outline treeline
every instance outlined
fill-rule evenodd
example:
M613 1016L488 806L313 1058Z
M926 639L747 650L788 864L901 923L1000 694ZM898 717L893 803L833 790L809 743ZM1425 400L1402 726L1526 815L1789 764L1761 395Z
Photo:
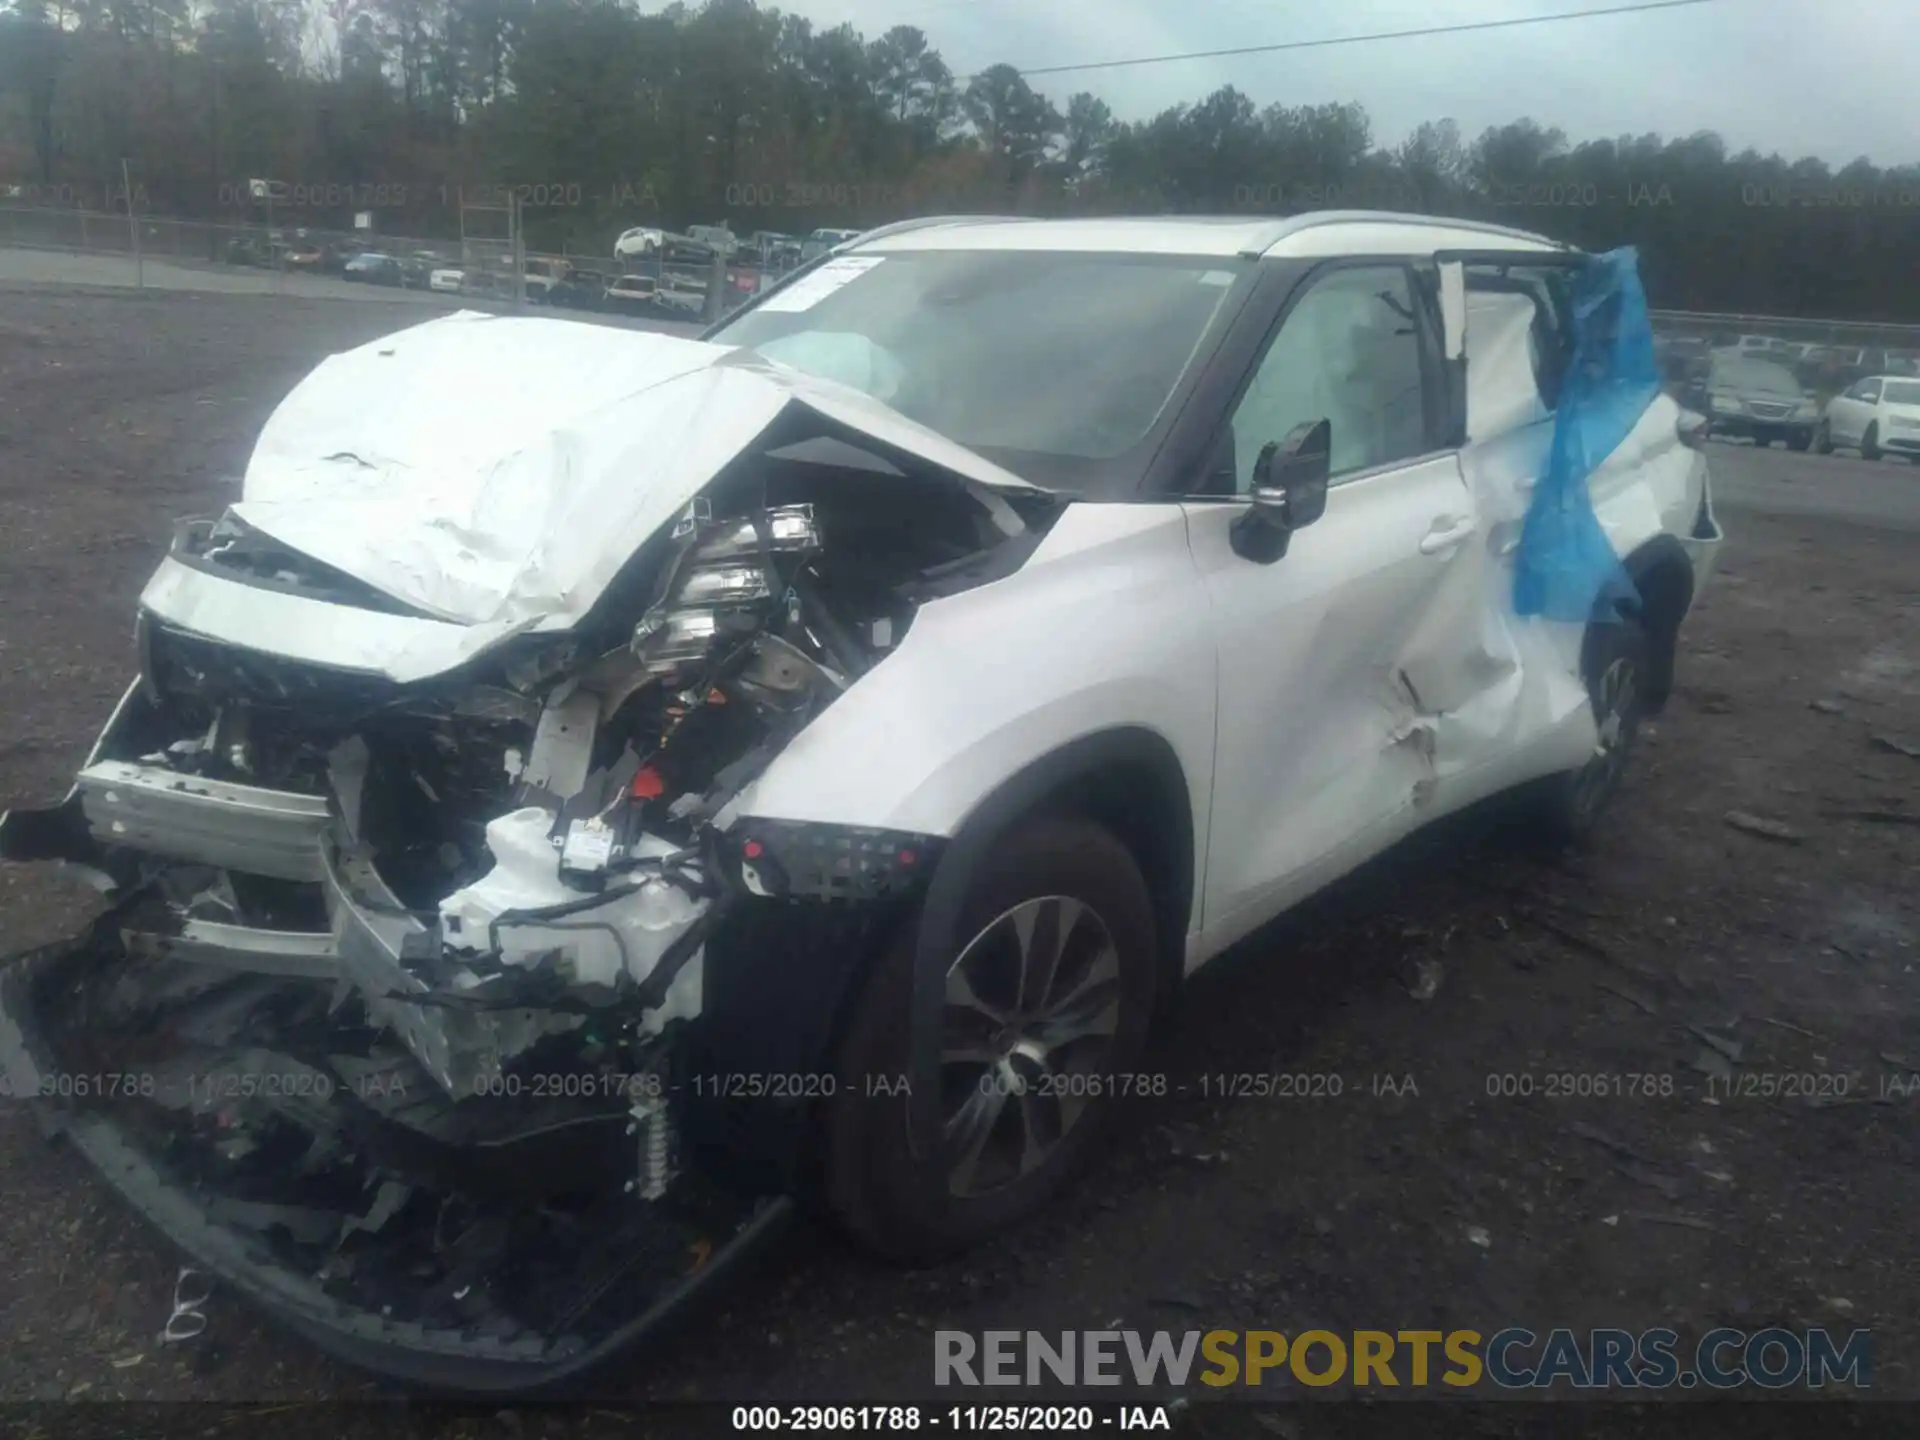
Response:
M1730 151L1716 134L1570 142L1563 132L1524 118L1469 139L1445 119L1385 147L1359 104L1261 106L1231 87L1139 123L1120 123L1093 93L1047 96L1006 65L959 77L916 27L898 26L873 39L744 0L712 0L648 15L615 0L0 0L0 204L124 205L123 172L140 209L200 219L260 218L246 182L280 181L277 221L341 227L365 209L387 233L456 234L461 206L521 195L531 243L602 252L625 226L729 222L737 232L865 225L940 209L1072 214L1150 211L1278 213L1339 206L1406 209L1503 221L1594 247L1641 245L1652 298L1663 307L1920 321L1920 165L1886 169Z

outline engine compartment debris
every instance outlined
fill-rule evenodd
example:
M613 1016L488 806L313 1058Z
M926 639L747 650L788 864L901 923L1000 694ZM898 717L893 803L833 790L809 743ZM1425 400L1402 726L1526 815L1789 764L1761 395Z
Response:
M1016 509L952 472L822 463L761 452L728 468L632 556L583 620L562 634L518 634L448 671L409 682L265 650L142 608L139 671L61 807L11 813L0 831L0 855L77 863L111 884L115 907L85 935L10 969L0 999L0 1054L16 1087L53 1072L140 1076L109 1095L65 1096L56 1119L152 1217L162 1215L248 1273L343 1346L372 1346L379 1367L423 1375L460 1359L571 1366L653 1316L707 1261L772 1224L771 1187L699 1162L717 1125L701 1071L716 1054L707 969L714 945L747 932L765 956L810 928L798 911L852 906L861 913L835 934L868 936L925 847L864 841L825 853L774 826L742 856L714 819L810 722L897 646L924 601L991 578L993 551L1037 534L1051 510L1041 491ZM242 585L325 600L343 627L408 617L406 604L282 544L232 514L182 525L170 560Z

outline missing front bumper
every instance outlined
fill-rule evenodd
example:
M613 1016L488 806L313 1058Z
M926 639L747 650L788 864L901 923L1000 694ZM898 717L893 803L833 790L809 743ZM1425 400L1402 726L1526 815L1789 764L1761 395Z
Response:
M396 1148L397 1128L422 1122L367 1103L353 1087L294 1086L286 1077L305 1072L289 1059L272 1094L222 1083L208 1052L99 1056L100 1036L75 1032L76 998L113 950L123 917L117 907L78 937L0 961L0 1061L10 1093L32 1105L44 1129L69 1140L116 1190L175 1244L254 1303L340 1359L401 1381L437 1390L500 1395L575 1390L601 1364L678 1321L776 1234L792 1209L785 1198L757 1199L696 1184L657 1204L636 1199L616 1181L598 1194L584 1180L568 1195L531 1202L500 1178L533 1170L542 1189L553 1184L564 1157L589 1166L632 1147L591 1130L569 1145L566 1124L533 1125L487 1164L471 1164L477 1152L414 1136ZM211 1166L225 1132L256 1128L280 1142L301 1122L310 1126L314 1148L296 1161ZM186 1121L154 1098L181 1079L181 1064L203 1100ZM154 1042L194 1032L192 1005L153 1030ZM316 1151L343 1138L356 1149L341 1162L316 1170ZM99 1078L109 1068L118 1079L107 1097ZM245 985L312 983L246 977Z

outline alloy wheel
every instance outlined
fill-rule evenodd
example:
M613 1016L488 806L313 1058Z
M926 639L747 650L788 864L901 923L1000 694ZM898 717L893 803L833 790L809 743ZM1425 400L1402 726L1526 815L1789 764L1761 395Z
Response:
M1582 817L1591 818L1601 810L1623 773L1638 721L1636 705L1638 682L1636 667L1628 656L1615 657L1603 672L1596 687L1594 702L1597 725L1596 747L1574 781L1574 803Z
M971 1199L1011 1185L1040 1169L1095 1101L1122 1022L1120 955L1107 924L1089 905L1066 895L1050 895L1024 900L989 922L961 951L946 974L941 1031L943 1141L950 1195Z

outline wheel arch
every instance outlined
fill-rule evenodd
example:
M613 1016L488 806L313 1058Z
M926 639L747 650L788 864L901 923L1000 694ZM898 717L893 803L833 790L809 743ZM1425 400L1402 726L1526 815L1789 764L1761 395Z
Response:
M1156 731L1139 725L1121 725L1082 736L1033 760L1004 780L970 809L947 844L928 893L929 903L943 883L960 896L970 887L972 870L995 840L1026 817L1047 812L1068 812L1088 818L1110 830L1133 854L1146 881L1156 920L1156 945L1164 975L1176 980L1183 970L1185 936L1191 917L1196 875L1195 829L1188 775L1171 743Z
M1036 758L1005 779L969 810L945 847L921 903L914 939L914 974L910 1024L914 1032L909 1100L914 1133L937 1134L939 1123L938 1045L924 1042L939 1033L945 970L959 940L960 914L979 863L997 839L1026 816L1069 808L1113 826L1143 868L1156 921L1161 1001L1167 999L1183 970L1184 944L1195 891L1194 823L1188 778L1171 743L1156 731L1139 725L1121 725L1083 735Z
M1628 556L1624 563L1639 595L1636 616L1647 632L1651 671L1646 698L1647 714L1658 714L1664 707L1672 691L1679 627L1692 606L1694 579L1692 561L1678 539L1664 532L1647 541Z

